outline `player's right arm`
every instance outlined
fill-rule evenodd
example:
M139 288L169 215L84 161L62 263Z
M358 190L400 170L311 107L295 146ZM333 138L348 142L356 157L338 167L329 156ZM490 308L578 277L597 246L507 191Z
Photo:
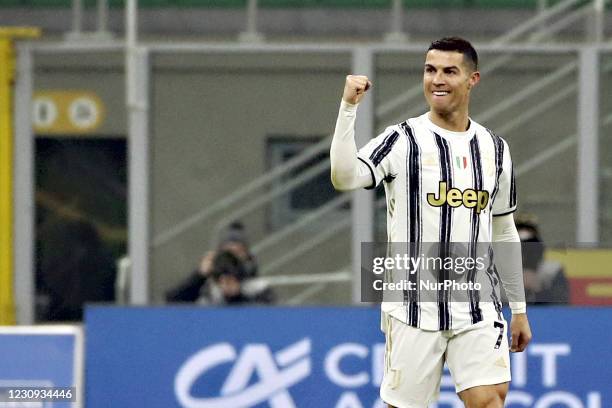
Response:
M354 128L357 108L358 104L365 95L371 84L367 77L356 75L347 75L342 100L330 151L331 171L331 180L333 185L337 190L344 191L373 186L374 182L371 171L367 165L358 159Z

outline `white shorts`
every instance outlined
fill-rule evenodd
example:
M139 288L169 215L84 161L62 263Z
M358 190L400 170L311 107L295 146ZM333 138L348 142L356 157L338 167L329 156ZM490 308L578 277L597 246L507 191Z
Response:
M448 364L457 393L475 386L499 384L510 381L509 352L507 336L507 323L503 321L483 321L460 330L438 331L427 331L411 327L383 312L383 328L386 338L385 367L380 395L384 402L398 408L425 408L436 401L439 395L444 362Z

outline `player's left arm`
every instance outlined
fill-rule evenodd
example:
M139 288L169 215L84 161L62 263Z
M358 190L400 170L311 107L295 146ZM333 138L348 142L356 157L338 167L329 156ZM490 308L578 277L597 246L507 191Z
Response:
M495 253L496 263L504 289L507 295L512 313L510 328L511 338L511 352L521 352L525 350L532 337L532 335L527 316L524 289L521 252L520 239L514 222L513 213L493 217L492 224L494 246L497 247Z

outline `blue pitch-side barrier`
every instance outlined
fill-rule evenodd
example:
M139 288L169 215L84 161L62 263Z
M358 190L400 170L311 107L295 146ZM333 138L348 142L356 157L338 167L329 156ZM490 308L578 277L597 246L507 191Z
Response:
M377 394L383 369L384 339L379 329L379 311L375 308L244 308L224 309L188 307L144 308L92 307L86 311L86 407L91 408L147 407L232 408L244 407L299 408L383 408ZM512 354L513 382L506 406L510 408L612 408L612 308L570 308L530 308L529 315L535 338L526 353ZM448 372L443 379L439 408L462 407L454 392Z
M2 398L0 402L0 407L34 407L47 408L82 407L83 391L82 377L83 367L83 335L80 327L74 326L0 326L0 387L17 390L27 387L75 387L75 402L42 401L38 402L24 402L16 400L9 401L8 395Z

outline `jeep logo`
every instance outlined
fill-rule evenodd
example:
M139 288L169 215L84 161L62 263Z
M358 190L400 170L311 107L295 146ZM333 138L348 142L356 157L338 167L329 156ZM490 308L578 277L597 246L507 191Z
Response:
M447 182L440 182L438 194L432 193L427 193L427 200L429 204L435 207L440 207L446 203L452 207L458 207L462 205L468 208L475 208L476 213L478 214L487 207L489 200L489 191L469 189L462 191L456 188L452 188L448 191Z

